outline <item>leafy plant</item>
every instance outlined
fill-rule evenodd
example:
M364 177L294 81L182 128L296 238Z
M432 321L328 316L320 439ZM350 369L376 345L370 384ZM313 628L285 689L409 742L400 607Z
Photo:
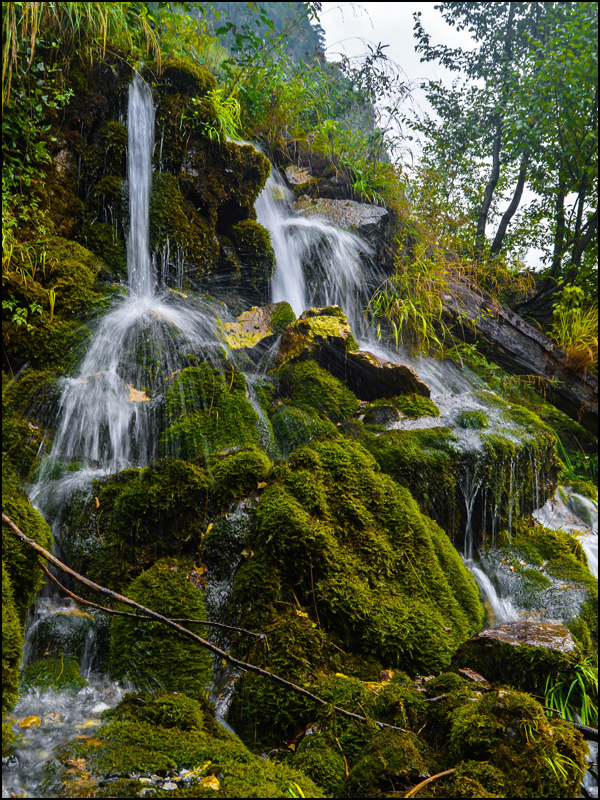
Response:
M24 306L12 296L8 299L2 299L2 310L10 312L9 321L18 326L24 325L29 332L34 328L28 321L28 315L36 313L42 314L42 308L38 303L34 302L30 303L29 306Z
M589 656L574 667L574 678L572 673L566 674L559 672L557 676L548 676L545 688L545 704L550 708L554 709L567 719L572 720L577 716L583 724L594 726L598 725L598 667L593 665L593 659Z
M241 110L239 102L233 97L224 95L224 89L213 89L204 98L200 99L196 97L191 98L191 112L182 114L180 121L180 128L199 129L211 140L221 144L223 140L239 138L240 128L240 118ZM210 122L205 119L206 115L211 116Z
M584 306L584 293L581 288L573 285L566 285L553 309L552 323L549 335L566 353L568 365L575 371L583 371L590 369L597 372L598 362L598 309L597 304Z

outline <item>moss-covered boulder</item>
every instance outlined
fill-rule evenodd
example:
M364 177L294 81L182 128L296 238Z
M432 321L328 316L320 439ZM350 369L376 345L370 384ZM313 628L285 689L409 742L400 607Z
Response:
M60 528L61 545L69 563L79 572L116 591L123 591L127 583L159 558L184 552L193 554L206 524L205 520L212 503L211 482L204 471L195 465L175 459L162 459L142 469L129 469L95 482L92 493L88 489L74 495Z
M48 690L77 692L89 684L81 674L79 660L61 652L60 657L55 654L36 659L27 664L20 677L20 684L23 689L37 689L42 692Z
M528 620L522 620L489 627L461 645L454 657L453 662L457 667L469 667L476 670L492 682L509 685L538 694L544 692L547 679L560 673L572 673L581 656L567 627L561 624Z
M328 419L324 419L319 412L312 407L299 408L286 401L278 401L276 408L271 412L271 422L274 434L281 454L286 457L299 446L310 442L316 439L337 437L338 433L336 426Z
M290 361L298 359L316 359L319 363L344 361L348 352L358 349L346 316L338 305L318 309L310 309L304 312L297 321L286 329L281 340L276 361L277 366L282 366Z
M214 795L233 798L265 798L290 796L290 789L296 796L324 797L322 790L300 770L274 760L266 760L252 753L241 741L218 724L205 701L197 701L180 694L128 694L115 709L105 713L106 720L94 737L83 737L72 741L61 751L55 777L57 794L61 796L80 796L85 786L88 793L93 786L93 796L136 797L143 790L154 791L155 796L205 797ZM137 777L153 776L144 781ZM84 763L85 770L78 769Z
M234 582L233 608L248 627L266 629L269 639L268 666L298 681L307 680L307 670L321 669L331 656L329 639L346 653L374 657L386 664L412 671L437 669L448 663L457 645L480 625L482 614L477 587L441 528L419 512L409 493L378 472L375 462L359 444L340 438L300 447L277 472L261 496L256 513L256 532L248 544L254 555L241 564ZM248 674L234 721L240 731L257 730L259 738L289 735L306 711L296 700L283 702L276 687L265 686ZM253 656L260 662L267 654L261 651Z
M487 694L470 703L463 704L452 713L449 754L453 762L474 760L488 763L504 775L506 796L527 798L548 797L572 797L578 794L586 763L587 746L580 733L564 720L547 718L541 706L527 694L499 690ZM480 768L472 777L486 784L485 771ZM488 780L501 784L496 772L488 774ZM463 793L449 796L465 796Z
M230 273L229 277L233 286L242 290L247 297L264 301L269 295L271 281L276 265L275 256L268 230L253 219L244 219L230 226L225 232L226 240L232 248L235 258L234 262L235 266L234 271Z
M199 645L176 634L170 635L162 623L136 620L118 615L111 620L110 671L117 679L126 679L139 688L164 689L201 697L211 678L209 651ZM171 558L160 560L134 580L126 590L126 595L133 600L169 618L206 619L206 614L201 593L188 579L194 563L182 559ZM202 626L195 626L194 631L203 636Z
M281 395L289 399L290 404L296 408L304 410L311 414L317 414L320 418L329 419L334 422L343 422L355 413L358 408L358 401L354 394L326 370L320 367L316 361L311 360L290 363L279 369L275 374L279 381Z
M226 366L223 372L205 362L196 367L189 367L176 374L167 390L166 412L167 426L162 436L162 445L165 452L203 465L214 455L229 448L259 447L259 434L257 429L258 415L247 398L245 377L231 365Z
M405 364L388 361L367 351L357 350L350 353L344 366L344 378L348 385L361 400L371 401L383 397L389 398L404 394L418 395L427 399L430 395L430 390L426 383L420 379L415 369Z

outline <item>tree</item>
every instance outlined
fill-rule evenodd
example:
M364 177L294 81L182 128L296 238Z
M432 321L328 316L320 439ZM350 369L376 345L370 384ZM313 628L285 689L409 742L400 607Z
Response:
M465 195L470 196L475 250L481 255L506 253L526 236L544 249L548 280L555 286L558 280L587 282L593 270L590 260L597 228L597 204L594 177L597 172L597 5L593 3L475 3L449 2L436 6L448 24L470 32L477 47L467 50L432 44L419 18L415 15L416 48L427 61L437 60L448 68L463 73L450 90L436 81L429 84L428 97L439 119L426 118L415 126L427 136L426 151L429 159L447 170L451 167ZM520 217L521 232L513 228L526 185L538 197ZM495 235L488 238L488 227L497 220ZM510 201L501 217L498 204Z

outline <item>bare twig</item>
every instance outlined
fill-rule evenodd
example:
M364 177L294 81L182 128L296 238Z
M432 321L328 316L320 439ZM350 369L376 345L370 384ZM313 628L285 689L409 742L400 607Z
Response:
M3 523L9 526L24 544L42 556L59 569L73 577L86 586L119 602L134 608L151 618L160 622L190 639L239 669L260 675L296 693L321 706L330 705L325 700L298 686L262 668L241 661L233 657L227 652L190 631L179 624L144 606L126 597L99 585L81 575L63 563L39 544L25 535L4 512L2 518ZM361 722L368 722L367 718L336 706L331 706L334 711L344 717ZM414 735L410 731L378 721L372 720L379 727L398 731Z
M39 565L45 574L61 591L69 596L77 602L84 605L95 608L105 613L133 618L140 620L152 620L149 616L120 611L106 607L85 599L72 592L60 583L56 577L45 567L41 560L38 560ZM180 618L169 618L174 622L190 624L198 624L226 629L264 639L266 634L253 632L242 628L205 620Z
M421 788L433 781L443 776L448 775L455 772L455 768L453 768L448 770L441 772L429 777L418 784L408 791L404 796L405 798L409 798L414 796Z

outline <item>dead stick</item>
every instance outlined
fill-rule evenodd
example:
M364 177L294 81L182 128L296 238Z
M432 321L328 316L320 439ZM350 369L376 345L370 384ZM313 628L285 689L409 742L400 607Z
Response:
M85 599L72 592L60 583L56 577L47 569L41 560L38 560L38 564L46 575L61 591L69 596L77 602L97 609L105 613L133 618L140 620L150 620L151 618L145 615L134 614L129 612L120 611L106 607ZM199 624L227 629L264 639L266 634L253 632L247 630L239 627L203 620L180 618L170 618L171 621L189 624Z
M454 772L456 768L453 768L429 777L418 784L408 791L404 796L405 798L409 798L414 796L421 788L440 777L450 774Z
M144 606L126 597L99 585L86 578L64 564L48 551L23 533L7 515L3 512L2 519L26 545L37 552L62 571L71 575L81 583L124 604L135 608L194 641L243 671L249 671L264 676L272 681L305 697L315 703L324 706L329 704L309 691L259 667L238 660L225 651L209 642L178 624ZM333 710L342 716L361 722L368 722L367 718L336 706L332 706ZM412 733L401 728L373 720L380 728L386 728L395 730L405 733Z

